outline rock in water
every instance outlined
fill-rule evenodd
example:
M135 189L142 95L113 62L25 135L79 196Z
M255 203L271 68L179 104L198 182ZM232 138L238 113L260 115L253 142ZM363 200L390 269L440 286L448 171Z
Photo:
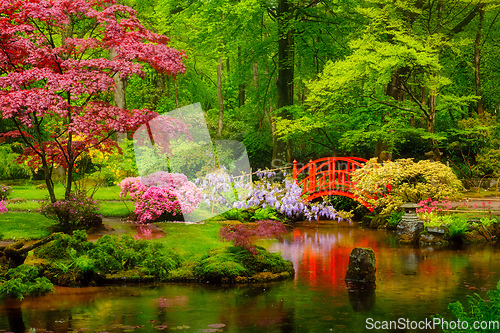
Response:
M345 277L345 281L349 286L356 285L367 286L371 285L375 285L376 279L375 275L376 269L375 265L376 261L374 251L368 248L354 248L351 253L349 259L349 263L347 272Z

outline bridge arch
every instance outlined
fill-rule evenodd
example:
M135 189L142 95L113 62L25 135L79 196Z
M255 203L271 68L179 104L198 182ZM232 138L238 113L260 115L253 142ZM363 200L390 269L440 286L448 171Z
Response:
M297 160L293 161L293 178L297 184L303 188L302 195L307 195L305 202L310 201L322 196L329 195L338 195L348 197L360 203L373 212L374 208L364 200L354 194L353 191L356 185L351 179L352 172L357 169L362 168L364 164L367 160L362 158L354 157L327 157L315 160L311 160L305 165L299 169L297 167Z

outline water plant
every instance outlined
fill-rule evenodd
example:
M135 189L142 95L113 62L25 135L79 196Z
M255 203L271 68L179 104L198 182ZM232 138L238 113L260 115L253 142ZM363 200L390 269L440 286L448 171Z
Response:
M390 214L388 219L387 222L389 226L393 228L396 227L401 220L404 214L404 212L399 212L395 211Z
M467 219L459 216L452 216L451 219L452 220L450 224L448 224L448 232L451 239L456 241L460 241L462 237L465 233L466 232L468 227L468 223Z

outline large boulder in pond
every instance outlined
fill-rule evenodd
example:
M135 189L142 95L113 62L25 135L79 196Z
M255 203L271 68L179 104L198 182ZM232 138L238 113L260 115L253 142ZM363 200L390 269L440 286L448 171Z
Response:
M376 262L375 255L373 250L368 248L358 248L353 249L350 255L348 269L346 273L345 280L348 286L361 285L374 285L376 281L375 273L377 268L375 266Z

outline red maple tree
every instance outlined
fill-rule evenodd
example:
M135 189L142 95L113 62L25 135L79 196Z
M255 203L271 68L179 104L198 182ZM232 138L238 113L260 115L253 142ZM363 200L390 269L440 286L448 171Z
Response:
M18 162L28 162L30 166L43 169L51 201L56 202L52 177L52 170L55 165L62 165L67 171L65 199L69 199L75 164L84 152L92 148L108 150L117 144L110 138L114 133L130 131L155 117L156 113L145 110L125 110L112 105L110 96L115 88L113 76L118 75L123 78L145 75L142 64L147 63L158 71L173 76L186 71L182 62L183 52L167 47L168 37L148 31L138 20L132 8L118 4L113 0L106 1L92 0L0 0L0 111L3 118L11 121L16 130L3 134L3 137L20 137L26 146ZM117 55L112 59L108 57L111 49Z

